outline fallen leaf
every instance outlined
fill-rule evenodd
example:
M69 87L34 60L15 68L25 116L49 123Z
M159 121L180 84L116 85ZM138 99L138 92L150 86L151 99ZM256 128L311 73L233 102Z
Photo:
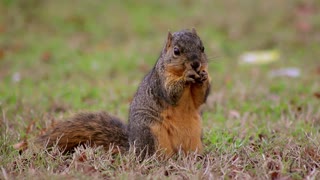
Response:
M317 162L319 162L320 160L320 154L316 148L310 147L306 147L304 150L306 154L307 154L313 159Z
M279 179L280 177L280 173L277 171L273 171L270 173L270 177L272 180L276 179Z
M78 158L79 163L80 162L83 162L87 161L87 157L85 153L86 152L82 152Z
M20 151L20 152L25 151L28 147L27 138L29 134L34 128L35 121L31 121L33 122L30 122L25 131L25 135L26 134L23 140L13 145L13 148Z
M1 49L0 47L0 60L4 58L5 57L5 53L4 49Z
M316 98L320 99L320 92L315 92L314 95Z
M268 169L269 170L272 172L274 171L278 171L281 170L281 164L277 161L273 160L269 160L267 163L267 166L266 166Z
M308 33L312 31L313 29L312 23L308 20L315 12L315 10L312 4L310 3L299 3L295 10L296 18L295 28L296 28L298 32L303 33Z
M17 143L13 145L13 148L17 150L23 151L27 149L28 145L26 140L24 140L22 141Z
M51 53L47 51L48 52L44 52L41 56L41 60L45 62L49 62L52 58L52 53Z
M6 31L6 27L4 25L0 25L0 33L2 33Z
M312 25L308 22L302 21L300 21L295 24L297 25L295 25L297 30L302 33L307 33L311 31L312 29Z
M320 67L319 65L316 69L316 74L320 75Z
M316 10L312 4L310 3L302 3L301 1L301 3L297 5L296 10L296 15L299 16L308 16L313 14L317 11Z
M32 132L35 122L36 121L32 121L31 124L30 122L26 130L26 134L27 136L30 132L31 130Z
M230 110L229 112L229 116L232 118L239 119L240 117L240 113L238 111L234 110Z
M259 132L258 136L261 141L264 140L268 139L267 138L267 135L260 133Z

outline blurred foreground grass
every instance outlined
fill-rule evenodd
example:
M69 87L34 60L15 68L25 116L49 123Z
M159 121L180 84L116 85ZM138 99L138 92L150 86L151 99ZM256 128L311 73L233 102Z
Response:
M105 110L126 120L130 101L141 79L152 67L159 55L168 31L177 31L181 29L195 27L204 42L209 59L213 88L204 112L205 141L207 145L206 153L215 152L226 170L212 168L210 172L217 176L233 178L240 177L242 172L249 177L280 177L303 178L309 176L320 177L319 171L320 153L319 147L320 115L320 53L319 49L320 37L320 3L316 1L244 1L174 1L97 1L45 1L35 0L29 1L3 0L0 5L0 106L1 112L0 164L3 178L6 171L10 177L28 175L32 177L32 173L20 170L31 168L25 164L17 171L12 164L22 161L19 153L13 149L12 145L24 138L35 136L40 129L49 125L52 120L68 117L72 113L84 110ZM246 51L278 49L281 56L278 61L264 65L239 65L238 57ZM240 149L249 147L250 144L256 148L248 156L248 162L257 161L256 166L240 163L238 168L232 166L233 161L221 160L226 155L242 157L243 153ZM294 78L269 76L270 71L289 67L297 67L301 72L301 76ZM46 170L49 164L37 166L37 173L43 173L44 178L53 173ZM129 177L130 171L113 171L120 173L109 177ZM260 166L264 169L258 169L259 163L268 163L269 160L280 167ZM279 155L275 149L289 152L287 159ZM194 177L198 172L187 171L188 177ZM291 146L293 151L302 152L297 156L290 154ZM24 130L35 122L31 132ZM67 173L75 175L76 167ZM276 176L271 172L279 172ZM21 157L29 158L28 154ZM266 157L257 160L256 157Z

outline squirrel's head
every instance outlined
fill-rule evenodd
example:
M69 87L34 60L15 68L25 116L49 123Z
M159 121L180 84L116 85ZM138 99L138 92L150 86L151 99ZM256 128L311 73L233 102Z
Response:
M168 32L167 40L162 52L162 58L161 58L163 62L165 67L171 71L179 74L186 70L191 68L198 72L202 66L207 66L207 58L205 53L203 44L195 29L190 30L192 31L187 30L183 30L178 32L173 33Z

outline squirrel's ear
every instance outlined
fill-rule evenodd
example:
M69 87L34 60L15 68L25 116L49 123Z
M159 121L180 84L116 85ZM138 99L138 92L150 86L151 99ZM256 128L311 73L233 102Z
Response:
M194 28L192 28L192 33L196 35L197 35L196 29Z
M166 52L167 50L170 46L171 46L173 37L170 31L168 33L165 49Z

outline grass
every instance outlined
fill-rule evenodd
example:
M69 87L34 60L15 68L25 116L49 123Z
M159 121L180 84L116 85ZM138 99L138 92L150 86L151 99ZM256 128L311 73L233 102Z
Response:
M320 4L316 1L303 1L279 2L275 0L262 2L247 0L242 2L230 1L209 2L204 0L196 2L188 1L131 1L121 2L79 1L75 4L67 1L34 1L4 0L0 3L0 132L0 179L18 179L23 178L54 179L67 178L84 179L91 178L98 179L102 178L123 179L135 178L204 179L220 178L227 179L274 179L278 178L299 179L318 179L320 175L320 102L319 95L320 91L319 34L320 25L318 21ZM50 151L38 150L32 146L32 140L42 128L49 127L52 121L57 121L83 110L105 110L126 120L130 101L142 78L153 66L161 50L168 30L174 31L195 26L205 45L207 54L210 60L209 68L212 79L212 92L208 99L203 116L205 151L202 158L192 155L186 157L178 156L165 162L158 161L154 156L142 163L138 163L132 153L114 156L100 148L78 148L75 153L65 155L56 150ZM280 60L266 65L239 65L238 58L244 51L276 49L282 54ZM287 67L298 67L301 71L299 78L277 77L271 78L268 74L273 70ZM11 146L25 138L29 139L30 148L21 154Z

